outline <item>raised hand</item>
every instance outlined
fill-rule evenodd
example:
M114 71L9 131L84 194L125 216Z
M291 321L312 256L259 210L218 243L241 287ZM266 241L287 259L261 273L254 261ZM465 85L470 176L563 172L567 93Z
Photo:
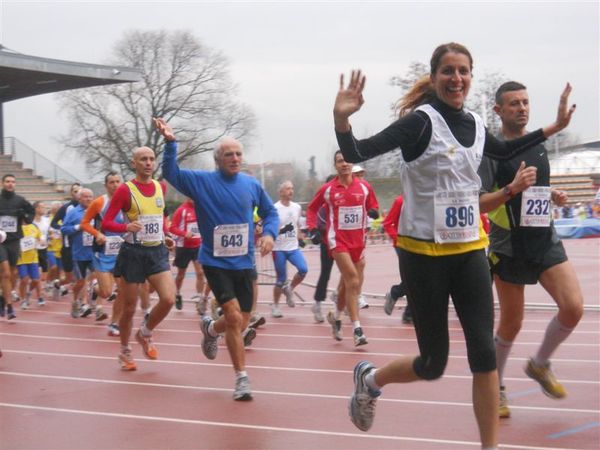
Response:
M565 88L562 93L560 97L559 105L558 109L556 122L558 126L561 130L567 127L576 108L576 106L574 103L569 109L568 104L568 99L572 89L571 83L567 83Z
M345 132L349 130L348 117L360 109L364 102L363 93L366 81L366 78L360 70L352 70L348 86L344 86L344 75L340 74L340 86L335 100L334 109L334 118L337 131Z
M171 127L163 118L153 118L153 123L158 132L168 141L172 141L176 140L175 136Z
M537 176L537 167L533 166L526 167L524 161L522 161L519 168L516 173L514 178L511 184L512 190L515 194L523 191L535 184Z

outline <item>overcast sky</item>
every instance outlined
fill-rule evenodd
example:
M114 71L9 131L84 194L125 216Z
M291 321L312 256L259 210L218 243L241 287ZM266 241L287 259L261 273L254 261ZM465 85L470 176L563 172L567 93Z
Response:
M230 59L232 79L238 84L238 97L252 108L257 118L256 138L248 146L247 160L251 162L292 160L305 165L311 154L317 156L317 170L322 174L329 170L331 150L336 146L333 130L332 107L338 84L338 74L359 66L368 77L364 107L351 120L358 136L379 131L391 121L389 105L398 98L398 90L389 85L390 76L403 73L411 61L428 62L434 48L441 43L455 41L468 46L474 58L474 76L498 70L528 86L531 104L531 130L554 121L559 94L568 80L573 86L572 101L578 106L569 130L583 141L599 139L599 7L597 1L581 2L309 2L126 2L50 1L40 2L0 0L0 43L14 51L37 56L101 64L107 62L113 45L127 29L183 29L191 31L206 45L222 51ZM5 135L18 138L67 168L80 173L82 165L63 153L55 138L67 132L66 115L60 112L55 95L42 95L5 104Z

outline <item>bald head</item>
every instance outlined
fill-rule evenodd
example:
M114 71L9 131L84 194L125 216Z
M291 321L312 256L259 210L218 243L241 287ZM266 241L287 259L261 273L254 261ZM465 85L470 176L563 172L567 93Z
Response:
M147 182L151 179L155 169L156 160L154 151L150 147L141 146L143 147L138 147L133 150L132 159L132 167L136 174L136 179L143 182Z
M79 192L79 203L82 207L86 208L89 206L93 199L93 191L90 189L86 188L82 188Z

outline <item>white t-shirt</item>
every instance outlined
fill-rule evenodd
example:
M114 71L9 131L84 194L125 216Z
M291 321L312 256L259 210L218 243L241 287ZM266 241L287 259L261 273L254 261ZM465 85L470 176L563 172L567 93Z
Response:
M37 241L36 248L38 250L42 249L46 249L48 246L48 239L50 224L51 222L49 217L45 216L41 216L39 221L34 220L33 223L37 226L41 233L41 238Z
M278 212L280 223L280 230L286 226L290 228L290 230L278 235L275 241L273 251L287 251L296 250L298 247L298 235L299 225L298 225L301 214L301 207L298 203L292 202L287 207L279 201L274 205Z

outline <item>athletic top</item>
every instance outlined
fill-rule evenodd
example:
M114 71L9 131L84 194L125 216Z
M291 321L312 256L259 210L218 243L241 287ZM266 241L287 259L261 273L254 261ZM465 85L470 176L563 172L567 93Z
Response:
M190 248L196 249L201 246L202 241L195 212L194 204L191 200L187 200L179 206L173 215L169 231L171 233L177 237L176 242L177 247ZM191 232L194 236L190 238L185 237L188 232Z
M280 200L274 205L278 213L280 226L280 230L274 245L273 251L292 251L299 248L298 239L299 222L301 214L301 206L297 203L290 201L288 206L285 206Z
M378 209L378 203L372 187L365 181L353 176L352 183L347 187L341 184L338 176L321 186L307 207L307 228L312 229L317 226L317 215L321 207L325 206L326 226L325 236L328 248L332 251L339 245L349 248L365 248L365 233L367 214L370 209Z
M59 229L56 229L50 226L48 234L49 238L48 251L52 251L56 255L60 256L60 254L62 247L62 235L59 228L62 222L58 225ZM50 223L52 223L52 216L50 219Z
M71 247L72 257L74 261L92 261L93 251L92 247L93 243L93 236L85 231L81 230L80 224L84 214L85 210L81 205L79 205L69 210L64 219L61 228L62 236L68 236Z
M101 224L110 204L110 200L107 194L103 194L93 200L85 212L80 225L82 230L90 234L94 237L93 250L107 255L116 255L121 245L122 241L121 237L123 233L108 231L104 233L107 239L104 245L99 245L96 240L100 232ZM122 212L120 210L115 218L115 222L125 224Z
M537 166L536 182L533 186L509 199L506 203L487 214L491 223L490 238L490 251L508 256L532 260L541 260L548 249L559 240L551 221L550 166L546 149L543 145L536 145L516 157L503 161L496 161L484 157L478 171L482 182L481 193L493 192L511 183L522 161L526 162L526 166Z
M219 170L211 171L180 169L176 161L177 143L174 141L165 143L162 167L164 178L180 192L193 200L203 241L199 255L200 264L231 270L253 269L254 265L254 225L253 214L254 206L258 207L258 214L263 221L263 233L276 238L279 230L279 219L270 197L255 178L243 173L228 176Z
M25 224L21 227L23 236L20 240L20 254L16 265L39 263L37 248L36 250L36 244L41 237L41 231L33 224Z
M40 230L41 234L40 238L36 244L36 249L40 250L47 249L48 247L49 233L50 221L49 217L45 216L41 216L38 222L34 217L33 224Z
M164 214L164 198L165 186L154 180L149 183L141 183L135 179L119 185L115 192L103 218L101 228L103 232L112 232L124 234L123 238L129 243L147 246L158 246L165 240L163 231L166 227L166 218ZM138 220L143 224L142 231L135 233L127 232L127 222ZM125 213L124 219L126 223L119 223L115 219L121 210Z
M398 195L394 201L388 213L382 223L383 228L386 233L392 241L392 243L395 247L398 233L399 219L402 209L403 203L403 199L402 195Z
M423 215L420 220L425 223L425 214L433 218L433 190L427 194L420 192L420 196L427 195L431 197L424 212L418 212L419 206L412 196L420 183L420 173L409 174L410 168L418 173L423 161L428 161L428 173L436 174L431 152L426 154L432 142L437 142L442 172L464 187L471 182L471 188L479 190L479 179L476 174L477 165L474 163L484 154L494 159L507 159L545 140L542 129L511 141L500 141L481 128L481 121L476 115L463 109L457 110L436 99L429 105L428 112L422 107L401 118L379 133L365 140L356 140L351 131L347 133L336 133L338 143L346 161L353 162L360 162L400 147L405 164L401 166L401 172L405 178L410 178L415 186L410 196L403 184L405 208L410 204L413 215ZM479 225L479 239L471 242L440 242L443 229L437 229L438 242L434 241L433 227L434 222L430 222L429 234L416 230L407 221L406 228L402 226L403 213L401 217L401 233L397 246L416 253L435 255L457 254L484 247L487 241L483 229ZM464 204L454 209L448 204L446 209L450 214L448 218L448 226L462 223L478 216ZM435 114L432 110L438 113L445 130L440 130L436 136L431 118ZM447 188L452 188L453 182L446 186L447 180L438 180L439 186L430 188L440 191L439 196ZM438 204L455 200L457 194L452 194L453 198L449 199L438 198ZM465 173L451 173L459 167L467 168ZM442 149L445 141L452 144L447 147L446 157ZM452 152L456 154L456 158L449 156ZM464 156L474 151L475 155ZM422 162L418 160L425 155ZM439 216L438 223L443 222Z
M65 217L68 212L73 208L79 205L79 202L76 200L71 200L60 207L53 218L50 227L56 230L60 230ZM63 243L63 247L68 248L70 247L69 238L68 236L62 235Z
M0 192L0 228L7 233L5 243L12 242L18 240L22 237L22 225L30 223L35 215L35 212L31 204L23 197L14 192L10 192L3 189Z

